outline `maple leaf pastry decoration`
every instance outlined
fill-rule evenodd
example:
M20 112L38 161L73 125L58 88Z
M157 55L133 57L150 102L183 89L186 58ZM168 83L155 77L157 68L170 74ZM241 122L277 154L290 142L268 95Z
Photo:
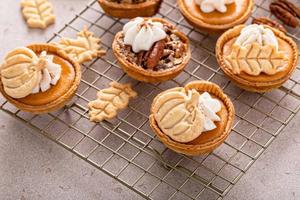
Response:
M104 89L100 90L97 94L97 99L93 101L89 102L88 106L89 108L89 114L90 120L96 122L100 122L104 120L108 120L114 118L117 114L118 111L127 107L130 99L136 97L137 93L132 89L130 84L122 84L115 82L111 82L109 88Z
M55 16L53 12L53 5L47 0L22 0L21 3L22 13L27 23L30 28L37 28L44 29L50 25L55 23Z
M83 63L91 60L97 57L100 57L106 54L105 50L102 50L100 45L101 39L96 37L95 36L93 32L87 31L89 30L85 27L82 31L77 33L77 37L76 39L68 38L61 38L61 39L56 45L61 48L68 54L73 58L80 63Z

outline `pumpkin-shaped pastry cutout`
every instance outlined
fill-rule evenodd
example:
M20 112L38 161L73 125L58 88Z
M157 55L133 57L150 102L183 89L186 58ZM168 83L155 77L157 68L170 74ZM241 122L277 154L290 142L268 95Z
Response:
M30 48L20 47L10 52L5 58L5 60L1 67L1 80L3 84L5 92L10 96L14 98L22 98L30 94L35 86L37 85L39 74L40 68L39 70L40 64L38 58L34 52Z
M154 107L155 117L159 127L163 130L163 132L173 139L180 142L185 143L193 140L198 137L201 133L203 129L204 122L204 118L203 114L198 107L198 102L199 94L196 90L192 90L187 94L185 94L184 89L180 89L176 91L167 92L161 95L157 100L157 102Z

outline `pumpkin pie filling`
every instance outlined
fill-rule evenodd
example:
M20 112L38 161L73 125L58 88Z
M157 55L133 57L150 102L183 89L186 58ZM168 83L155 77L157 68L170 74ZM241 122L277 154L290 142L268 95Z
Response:
M56 85L52 85L50 89L44 92L40 92L35 94L31 94L23 98L17 100L20 102L26 104L35 106L44 105L49 103L57 99L67 92L72 85L74 81L75 76L75 72L73 67L71 63L70 63L66 60L56 55L52 55L54 56L53 62L60 65L62 69L60 78Z
M232 27L235 25L242 23L247 20L250 15L253 5L252 0L236 0L232 3L226 5L226 12L220 12L217 10L210 12L203 12L200 7L196 0L178 0L179 7L182 13L187 20L188 21L195 26L201 29L204 29L209 31L213 31L224 30Z

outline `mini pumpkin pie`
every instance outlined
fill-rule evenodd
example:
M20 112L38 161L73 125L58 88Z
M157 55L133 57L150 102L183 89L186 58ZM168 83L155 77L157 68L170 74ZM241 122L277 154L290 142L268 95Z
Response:
M298 58L298 51L297 46L294 41L282 32L266 25L258 25L254 24L249 26L241 25L233 28L224 33L217 41L216 50L217 59L220 66L226 75L235 83L246 90L257 92L264 92L281 86L286 81L287 81L295 69Z
M20 47L13 50L7 54L0 68L1 77L0 84L0 91L6 99L20 109L26 111L34 113L46 113L60 108L66 104L69 99L73 96L80 82L81 72L80 65L71 58L63 51L54 45L46 44L34 44L27 47Z
M156 14L158 11L162 0L98 0L99 3L105 13L113 17L120 18L126 18L145 17L150 17Z
M221 32L240 24L244 23L250 16L253 8L253 0L177 0L180 10L183 15L188 22L195 27L201 30L209 32Z
M235 111L231 100L225 95L220 87L213 83L205 81L196 81L188 83L185 87L172 88L157 95L153 101L151 108L151 113L149 118L151 127L161 141L168 147L176 152L188 155L197 155L207 153L212 151L224 142L231 130L233 124Z
M118 61L126 73L130 76L140 81L147 82L162 82L173 78L181 72L187 64L191 56L188 38L182 33L175 28L176 27L164 20L159 18L142 18L138 17L125 24L122 31L118 32L115 37L112 45L113 51Z

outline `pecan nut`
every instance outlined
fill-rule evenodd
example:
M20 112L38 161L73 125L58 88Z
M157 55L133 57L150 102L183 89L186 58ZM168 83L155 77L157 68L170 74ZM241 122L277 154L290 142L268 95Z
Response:
M267 25L275 28L285 33L287 32L285 28L280 24L277 21L269 19L270 18L265 17L261 17L259 18L254 18L252 22L252 24L265 25Z
M150 50L146 53L149 54L144 56L147 58L143 58L146 60L146 65L147 69L154 69L156 67L160 60L163 55L164 51L165 43L166 45L165 40L161 40L157 42L156 42Z
M287 25L295 28L296 27L298 26L298 21L296 17L288 10L284 7L280 5L278 5L278 2L275 2L270 4L270 9L273 14L279 19Z
M298 17L299 19L300 15L300 8L293 4L293 3L286 0L278 0L278 1L280 4L281 5L288 9L293 15Z

